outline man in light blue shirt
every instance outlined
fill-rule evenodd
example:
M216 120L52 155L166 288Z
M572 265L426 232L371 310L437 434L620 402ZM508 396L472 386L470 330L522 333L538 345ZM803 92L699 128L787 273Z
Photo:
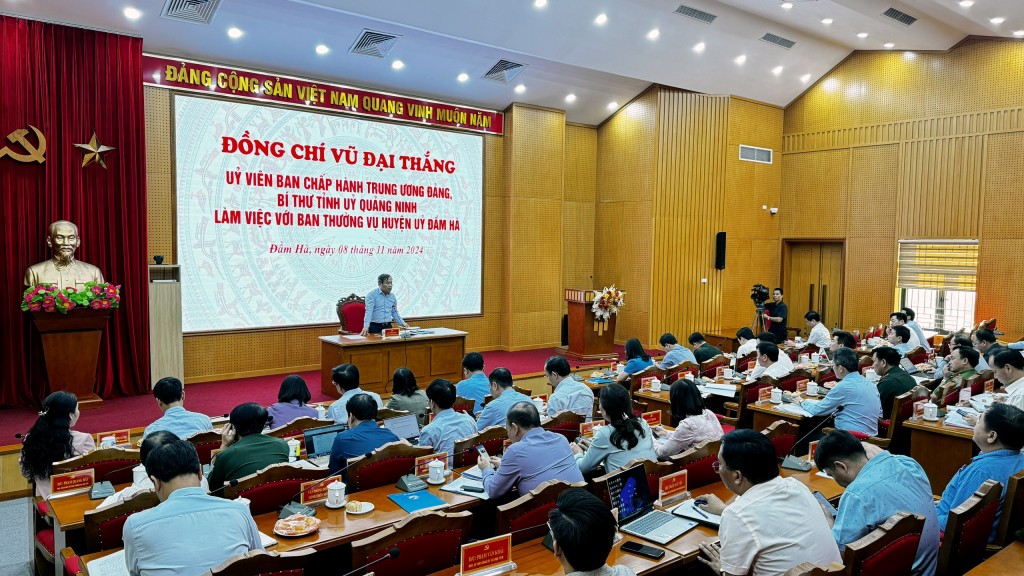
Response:
M385 327L390 328L391 323L396 323L403 327L408 328L408 324L401 317L397 309L397 298L392 294L393 278L387 274L381 274L378 278L378 287L366 295L365 302L365 311L363 328L360 334L364 336L370 333L380 334Z
M146 472L152 481L160 504L154 508L134 513L127 518L123 527L125 562L130 576L152 575L165 576L195 576L205 573L235 555L264 550L258 529L247 507L241 503L209 495L200 487L201 465L195 447L187 440L178 440L151 450L145 462Z
M463 413L457 412L452 409L457 395L455 386L449 380L437 379L427 386L426 393L429 402L428 406L434 416L431 422L421 430L419 438L419 446L432 446L435 453L447 452L449 456L449 466L453 466L454 456L453 451L455 441L472 436L477 433L477 422L470 416Z
M200 432L213 430L211 419L206 415L185 410L183 406L184 392L182 383L175 377L165 377L154 384L153 393L160 409L165 414L144 429L143 439L152 433L158 431L168 431L183 439Z
M856 352L846 348L839 348L834 353L834 370L839 383L820 401L807 400L797 403L813 416L826 415L842 405L843 409L835 418L835 426L840 429L853 431L873 436L877 434L877 423L882 414L880 396L877 387L857 372L858 360Z
M545 362L545 375L548 382L553 388L553 393L549 396L547 406L547 413L549 417L563 411L568 410L585 417L587 422L592 421L592 417L594 405L594 393L585 383L574 380L571 376L570 365L564 356L552 356Z
M659 340L659 344L665 352L662 362L657 367L664 369L676 366L685 362L697 364L696 358L691 350L679 344L676 338L672 333L664 333Z
M1001 497L1005 497L1009 476L1024 470L1024 455L1020 452L1024 444L1024 412L1010 404L994 403L975 424L973 439L981 453L956 473L944 491L936 509L940 529L945 530L950 511L967 501L986 480L995 480L1003 485ZM996 514L989 541L994 543L1002 507L1001 503L996 509Z
M346 424L348 420L347 407L347 401L358 394L368 394L376 403L378 408L382 408L383 404L379 394L369 391L362 390L359 386L359 373L357 367L351 364L342 364L332 369L332 381L336 389L341 396L338 400L331 404L327 412L327 418L331 419L337 424Z
M485 406L477 420L477 429L482 430L491 426L505 426L507 412L515 404L519 402L531 402L531 398L514 390L512 376L509 370L505 368L497 368L490 373L489 380L490 392L493 398L491 402Z
M849 544L865 536L899 512L907 512L923 516L925 520L911 574L915 576L932 576L936 573L940 531L929 480L921 466L912 458L881 451L869 459L862 443L844 430L836 430L824 436L818 445L814 458L816 466L833 477L840 486L845 488L832 529L833 534L841 551Z
M915 320L916 315L914 311L907 307L903 307L901 311L906 315L908 320L905 325L909 328L914 331L922 346L927 350L929 350L930 346L919 324Z
M490 498L497 498L517 488L519 495L525 495L544 482L551 480L559 480L571 483L583 483L584 479L575 461L572 450L564 436L542 429L538 409L528 400L512 405L507 413L509 439L513 442L506 450L502 458L478 456L477 465L482 472L483 486Z
M464 356L462 361L463 373L463 380L456 385L457 396L476 401L472 410L474 414L482 410L485 398L490 392L489 381L484 371L485 367L483 356L477 352L470 352Z

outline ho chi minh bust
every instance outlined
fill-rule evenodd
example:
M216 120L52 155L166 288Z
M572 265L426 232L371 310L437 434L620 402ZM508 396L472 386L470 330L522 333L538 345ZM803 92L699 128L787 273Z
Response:
M49 260L30 266L25 272L24 285L30 287L46 284L56 285L59 289L74 288L81 292L87 282L103 283L104 279L100 270L95 266L74 259L74 254L80 243L77 226L70 222L62 220L53 223L48 227L47 244L53 251L53 257Z

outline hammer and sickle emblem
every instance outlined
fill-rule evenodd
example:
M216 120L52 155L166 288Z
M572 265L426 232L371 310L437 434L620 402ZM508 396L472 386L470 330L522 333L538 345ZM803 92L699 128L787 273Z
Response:
M7 139L12 143L20 144L28 154L19 154L14 152L8 147L0 148L0 158L6 155L17 161L27 163L35 161L41 164L45 161L46 145L46 141L45 137L40 130L33 126L28 125L35 134L38 141L38 147L32 145L26 137L29 131L23 128L18 129L7 135Z

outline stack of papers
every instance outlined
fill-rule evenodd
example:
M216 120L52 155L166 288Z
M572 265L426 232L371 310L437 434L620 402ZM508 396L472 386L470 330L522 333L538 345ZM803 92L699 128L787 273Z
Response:
M972 408L949 406L947 410L947 414L943 424L946 426L950 426L971 429L975 428L964 420L963 416L958 413L957 410L961 410L969 414L977 416L980 412Z
M781 411L805 417L812 417L811 413L801 407L794 404L783 403L783 404L776 405L776 408Z
M457 493L481 499L490 499L486 491L482 492L470 492L463 490L467 486L472 486L482 488L482 483L478 480L462 475L459 478L441 487L441 490Z
M86 568L90 576L130 576L126 565L124 549L112 554L88 562Z
M736 386L731 384L708 384L703 386L698 386L698 388L704 397L712 394L732 398L736 396Z

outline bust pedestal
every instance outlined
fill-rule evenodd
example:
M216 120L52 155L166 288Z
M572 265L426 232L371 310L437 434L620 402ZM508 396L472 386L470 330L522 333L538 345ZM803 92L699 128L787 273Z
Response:
M103 401L94 391L97 367L103 329L108 322L113 311L109 309L94 310L89 308L75 308L66 314L41 312L28 312L33 324L40 335L43 347L44 359L50 394L61 389L75 394L78 399L80 410L103 408Z

